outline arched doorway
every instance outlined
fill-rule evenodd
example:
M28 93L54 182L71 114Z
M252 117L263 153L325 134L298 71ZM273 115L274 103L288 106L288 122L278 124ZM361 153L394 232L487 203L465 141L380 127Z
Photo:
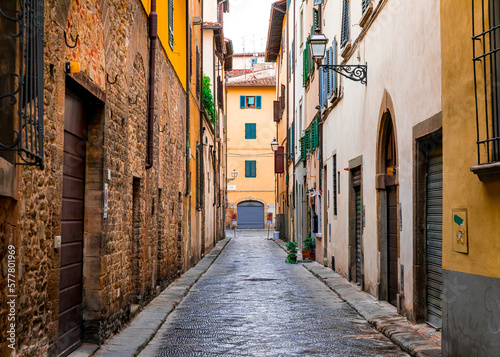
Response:
M265 214L264 209L264 204L260 202L256 201L245 201L237 204L237 217L238 229L264 229L264 218Z
M387 109L383 114L379 128L379 135L377 159L377 182L379 209L379 228L380 278L380 282L379 299L386 300L393 305L397 306L397 300L399 291L398 276L399 240L398 207L398 159L396 135L393 118L391 111Z

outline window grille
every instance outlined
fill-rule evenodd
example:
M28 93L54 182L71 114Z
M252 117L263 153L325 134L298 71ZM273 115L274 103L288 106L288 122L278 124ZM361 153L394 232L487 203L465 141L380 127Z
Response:
M17 151L22 159L22 164L31 165L39 165L43 170L44 164L43 146L44 134L43 122L44 110L44 82L43 78L44 70L44 0L21 0L18 11L11 9L3 10L9 6L8 2L0 7L0 30L6 30L5 37L9 38L9 43L15 43L19 55L14 57L20 59L13 65L6 65L15 71L6 78L1 78L4 83L0 88L8 88L6 93L0 92L0 108L3 104L10 107L9 111L13 116L1 114L0 123L4 128L4 120L15 120L12 136L8 137L2 136L2 142L0 142L0 150L11 151ZM5 58L4 61L15 62L15 58ZM7 13L11 10L14 13ZM11 27L15 31L10 31ZM8 83L13 83L11 87Z
M472 24L473 28L473 54L475 90L478 164L486 164L500 161L500 91L498 82L500 75L500 35L500 5L497 0L473 0ZM477 22L476 16L481 19Z

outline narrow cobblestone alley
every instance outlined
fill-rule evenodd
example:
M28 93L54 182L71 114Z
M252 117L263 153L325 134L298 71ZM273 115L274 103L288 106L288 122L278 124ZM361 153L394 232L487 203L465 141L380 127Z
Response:
M295 265L285 264L286 254L272 241L266 239L267 231L237 231L237 237L230 242L209 270L193 287L186 297L168 318L155 337L143 351L139 357L160 356L208 356L212 355L243 356L406 356L400 349L371 326L333 292L299 264Z

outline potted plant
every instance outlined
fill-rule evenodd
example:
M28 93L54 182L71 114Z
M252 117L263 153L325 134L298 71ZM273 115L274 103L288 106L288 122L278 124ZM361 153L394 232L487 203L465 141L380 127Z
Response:
M309 258L314 261L315 261L315 241L312 237L308 237L304 242L303 256L305 260L307 254L307 258Z
M297 264L297 242L293 242L291 241L286 244L286 248L288 252L288 255L285 262L287 263L296 264Z

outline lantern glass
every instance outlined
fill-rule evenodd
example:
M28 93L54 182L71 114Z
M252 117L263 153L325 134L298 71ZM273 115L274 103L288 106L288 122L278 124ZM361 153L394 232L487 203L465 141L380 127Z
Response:
M275 138L274 138L271 144L272 151L275 152L278 150L279 143L277 142Z
M317 32L312 35L311 36L309 42L312 55L314 59L318 62L319 62L324 58L328 41L328 40L325 35L321 33L317 30Z

